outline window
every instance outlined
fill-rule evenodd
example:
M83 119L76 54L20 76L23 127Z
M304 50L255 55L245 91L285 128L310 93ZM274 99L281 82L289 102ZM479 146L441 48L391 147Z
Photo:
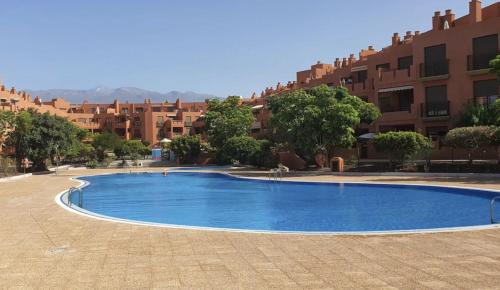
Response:
M390 69L390 63L382 63L384 64L380 64L376 65L376 70L378 71L379 69L384 72L387 71L391 70Z
M481 69L489 68L489 61L495 58L498 53L499 55L498 40L498 34L493 34L495 35L491 35L475 38L473 40L473 65L472 69L476 70Z
M161 112L161 107L157 106L153 107L152 106L152 111L155 112Z
M446 44L443 44L435 46L427 47L424 49L425 57L425 62L423 70L423 77L428 77L448 74L448 63L446 53Z
M141 108L135 108L135 112L138 113L143 113L144 112L144 108L140 107Z
M407 57L402 57L398 58L398 70L410 69L410 68L413 64L413 56L405 56Z
M413 89L408 89L404 90L400 90L388 92L383 92L379 93L379 106L382 113L389 112L406 111L411 112L411 106L414 101L414 94Z
M140 117L134 117L134 123L133 123L135 127L137 127L141 126L141 121Z
M123 113L121 114L128 114L128 108L122 108L121 112Z
M415 125L413 124L403 124L401 125L391 125L381 126L379 127L379 131L382 133L384 133L392 131L398 132L399 131L415 131Z
M444 84L443 86L438 86L428 87L425 89L426 95L426 100L424 112L426 117L430 117L447 116L449 115L449 107L447 95L447 88Z
M493 79L489 80L476 81L473 83L474 91L474 99L477 104L491 104L497 100L499 93L499 85L497 79Z
M353 82L356 83L361 83L365 81L368 77L367 70L360 70L362 71L353 72L352 79Z
M140 130L138 129L134 129L133 138L136 139L141 139L142 135Z

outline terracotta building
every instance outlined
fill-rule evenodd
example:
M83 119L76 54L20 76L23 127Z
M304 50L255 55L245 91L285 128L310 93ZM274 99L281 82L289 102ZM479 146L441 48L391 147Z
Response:
M323 84L330 86L345 86L355 95L378 106L383 114L373 125L363 129L360 133L405 130L417 131L432 138L438 148L440 137L453 127L457 117L468 103L488 104L498 98L499 84L495 75L489 72L489 61L499 54L500 12L500 1L482 9L480 0L472 0L469 4L469 14L458 19L450 9L443 12L435 12L432 18L432 30L423 33L407 31L404 35L394 34L390 45L379 51L370 46L360 52L357 59L353 54L345 58L337 58L332 64L316 63L310 69L298 72L296 81L283 86L279 83L276 88L266 88L261 95L261 100L257 101L255 96L244 101L250 104L262 104L268 96L281 92L301 88L309 88ZM265 121L259 119L254 131L257 135L266 131ZM372 149L363 148L362 157L371 157L376 156ZM264 110L255 113L257 118L267 118ZM450 157L443 153L442 158Z
M202 102L183 103L180 99L173 103L151 103L150 99L142 103L121 103L116 100L111 104L90 104L86 102L82 104L70 104L62 99L54 99L48 102L43 102L40 97L33 98L25 92L17 92L15 88L7 91L3 85L0 88L0 110L17 112L24 110L33 109L41 113L49 113L67 118L80 127L96 133L106 131L115 132L125 140L136 139L146 140L155 145L163 138L172 138L179 135L195 133L193 124L204 114L207 104Z

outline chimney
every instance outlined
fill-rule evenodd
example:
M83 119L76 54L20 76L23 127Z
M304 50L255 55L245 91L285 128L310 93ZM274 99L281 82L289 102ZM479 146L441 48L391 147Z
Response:
M453 26L454 26L455 18L455 14L453 14L451 9L449 9L445 11L445 15L444 17L445 21L447 21L450 28Z
M346 67L348 65L347 58L343 58L342 63L342 67Z
M348 61L349 65L350 65L356 62L356 58L355 58L354 54L350 54Z
M407 31L404 37L405 42L406 41L412 39L413 36L411 31Z
M482 14L481 1L479 0L472 0L469 4L469 15L470 23L472 24L477 23L482 21Z
M414 34L414 36L416 36L420 35L420 31L415 31Z
M395 46L399 45L400 41L400 38L399 33L394 33L392 39L392 46Z
M433 23L432 30L441 30L441 18L440 11L436 11L434 14L432 21Z
M338 68L339 66L340 68L341 63L339 58L336 58L334 63L334 67Z

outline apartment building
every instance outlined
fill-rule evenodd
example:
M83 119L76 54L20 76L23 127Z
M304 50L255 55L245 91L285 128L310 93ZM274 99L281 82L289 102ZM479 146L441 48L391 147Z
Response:
M0 88L0 110L16 112L31 109L44 113L65 117L80 127L95 133L107 131L116 133L125 140L138 139L148 141L152 144L156 144L164 138L173 138L180 135L195 133L194 126L206 110L207 104L202 102L183 103L180 99L173 103L152 103L149 99L142 103L122 103L116 100L111 104L91 104L87 102L80 104L70 104L64 100L58 98L44 103L40 97L33 98L25 92L17 92L15 88L7 90L3 84Z
M310 69L297 72L297 80L284 86L279 84L274 88L266 88L261 95L261 104L269 96L277 93L301 88L306 89L322 84L347 87L351 93L378 106L383 114L373 125L362 129L359 133L405 130L417 131L432 138L436 147L440 146L439 140L452 128L457 117L469 103L488 104L497 99L499 94L499 84L495 75L489 72L489 61L499 54L500 14L500 2L482 8L480 0L471 0L469 4L469 14L459 18L450 10L443 12L435 12L432 18L432 30L423 33L408 31L401 36L397 33L393 33L391 45L379 51L370 46L360 52L357 59L352 53L348 58L337 58L332 64L316 63ZM362 154L366 157L377 156L373 149L365 148ZM266 131L265 123L261 122L254 132L261 133ZM258 103L255 95L246 101L250 104ZM255 112L256 118L264 118L265 112Z

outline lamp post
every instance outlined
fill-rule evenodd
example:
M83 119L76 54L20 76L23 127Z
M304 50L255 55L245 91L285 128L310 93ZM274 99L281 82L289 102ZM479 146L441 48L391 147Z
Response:
M58 145L55 145L56 161L56 176L58 176L58 168L59 164L58 155Z

